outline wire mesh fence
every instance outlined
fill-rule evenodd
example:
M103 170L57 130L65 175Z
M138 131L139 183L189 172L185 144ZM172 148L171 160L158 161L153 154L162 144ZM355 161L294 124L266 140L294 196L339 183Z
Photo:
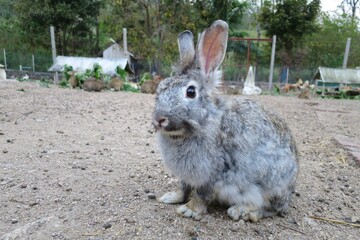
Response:
M252 59L249 63L245 53L241 58L225 58L222 68L223 74L222 80L226 82L231 82L237 85L241 86L246 79L248 68L248 66L252 66L254 71L255 82L264 85L269 82L270 70L270 59L262 58L260 60ZM45 72L52 66L52 56L51 51L39 51L34 53L24 50L18 50L0 49L0 64L6 65L7 69L11 69L27 71ZM294 83L299 79L312 81L312 79L318 67L308 68L305 69L295 66L288 68L276 63L274 67L273 76L273 84L281 86L287 83ZM136 65L141 67L137 73L137 79L140 79L142 74L146 72L151 72L153 68L152 64L145 61L143 61ZM163 72L164 78L171 74L171 64L167 63L167 64L160 62L160 67L167 70Z
M0 64L3 64L8 69L14 69L30 71L38 71L43 72L48 70L52 64L52 57L51 52L44 51L40 51L33 53L26 50L17 50L5 49L1 49L0 56Z

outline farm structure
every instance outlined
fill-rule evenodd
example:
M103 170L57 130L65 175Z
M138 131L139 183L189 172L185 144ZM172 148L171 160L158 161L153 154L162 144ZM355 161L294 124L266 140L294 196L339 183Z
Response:
M337 87L347 86L354 87L360 87L360 68L353 69L343 68L335 68L319 67L315 74L313 78L314 81L315 79L315 88L317 89L321 88L324 90L325 88L332 87L336 88Z

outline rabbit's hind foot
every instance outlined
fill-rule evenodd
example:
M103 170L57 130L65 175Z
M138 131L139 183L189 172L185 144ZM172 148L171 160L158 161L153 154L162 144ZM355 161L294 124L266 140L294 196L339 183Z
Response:
M260 210L246 209L245 207L236 205L231 207L227 210L227 213L232 220L237 221L241 219L248 221L249 220L253 222L258 222L262 217L263 219L263 211L259 209Z
M203 201L199 198L192 198L187 204L181 205L181 206L177 208L176 212L181 215L188 218L193 218L196 220L201 220L207 212L207 207Z
M173 192L168 192L161 196L158 200L160 202L168 204L172 204L183 203L185 199L185 196L184 191L180 190L179 191Z

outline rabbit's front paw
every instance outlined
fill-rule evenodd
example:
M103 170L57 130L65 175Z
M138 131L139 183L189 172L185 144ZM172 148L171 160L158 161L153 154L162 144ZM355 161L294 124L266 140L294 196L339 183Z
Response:
M181 215L185 217L192 218L196 219L194 220L199 220L203 218L207 211L207 208L203 201L199 199L193 198L187 204L181 205L181 206L177 208L176 212Z
M184 203L184 192L179 190L179 191L174 192L170 192L166 193L157 200L159 201L168 204Z
M252 211L241 206L231 206L227 211L227 213L232 220L237 221L241 218L241 219L245 220L249 220L253 222L258 222L262 217L263 216L262 211Z

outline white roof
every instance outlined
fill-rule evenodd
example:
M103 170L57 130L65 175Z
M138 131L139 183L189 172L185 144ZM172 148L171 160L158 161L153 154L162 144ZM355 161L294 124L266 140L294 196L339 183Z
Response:
M314 80L320 80L324 82L328 82L345 83L349 84L350 83L360 83L360 69L353 69L333 68L319 67L316 73L315 72Z
M103 73L108 74L115 74L115 70L118 65L121 69L126 69L130 71L130 72L134 72L133 71L129 65L127 59L113 59L95 58L79 57L57 56L56 59L56 63L49 68L48 71L54 71L61 72L64 70L64 66L67 65L72 66L74 71L80 72L84 72L88 69L92 70L95 63L96 63L100 65L102 67Z

